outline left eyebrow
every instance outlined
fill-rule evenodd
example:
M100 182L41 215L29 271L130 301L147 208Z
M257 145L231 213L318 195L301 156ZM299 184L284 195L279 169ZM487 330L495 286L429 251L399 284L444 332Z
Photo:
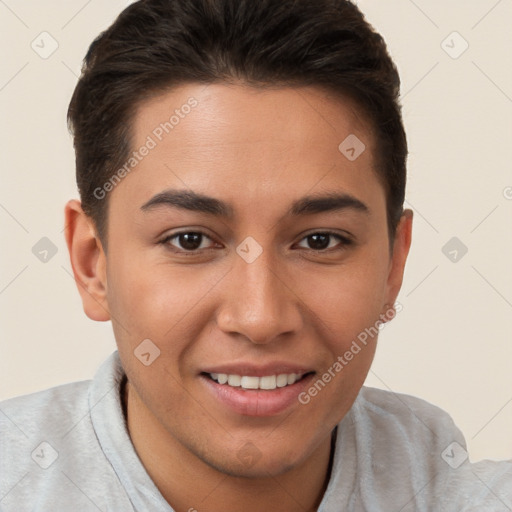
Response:
M294 202L288 212L293 216L301 216L309 214L314 214L332 211L338 211L350 209L358 211L368 215L370 214L370 210L368 206L354 196L344 193L332 193L313 196L306 196Z

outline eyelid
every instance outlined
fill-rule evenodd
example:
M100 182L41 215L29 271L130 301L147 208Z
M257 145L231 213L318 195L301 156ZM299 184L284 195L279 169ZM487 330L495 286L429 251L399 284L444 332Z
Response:
M341 232L336 231L331 229L316 229L309 231L302 235L301 240L309 236L316 234L326 234L341 238L342 239L353 241L353 236L349 233L345 231Z
M299 243L310 236L317 234L327 235L338 239L340 243L338 244L343 248L350 245L353 245L355 242L352 236L347 233L343 234L328 229L326 230L315 230L305 234L302 237L299 241ZM336 249L336 246L329 249L315 250L316 249L305 248L305 249L319 254L323 253L327 253Z
M213 238L204 231L200 229L191 229L187 229L165 235L158 243L164 245L171 245L169 242L183 234L187 234L192 233L199 234L203 237L209 238L211 242L217 243ZM197 254L201 251L207 250L203 249L190 250L180 249L174 246L170 246L177 252L185 254Z

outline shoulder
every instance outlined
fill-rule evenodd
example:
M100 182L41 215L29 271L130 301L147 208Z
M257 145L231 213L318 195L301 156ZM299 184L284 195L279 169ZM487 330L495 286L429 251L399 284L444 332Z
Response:
M384 472L391 467L398 471L405 467L411 467L414 472L418 471L428 474L434 471L439 474L448 467L443 459L443 453L455 447L457 456L467 458L467 449L464 437L449 414L440 408L418 397L364 386L360 392L351 410L351 417L357 437L364 451L366 446L370 447L374 468L379 468Z
M124 374L117 353L113 352L101 365L94 378L60 385L33 393L15 397L0 402L0 430L3 436L17 436L21 435L25 437L39 436L47 432L53 437L65 437L71 429L88 417L90 411L98 401L117 386ZM2 450L6 443L2 443Z
M67 383L41 390L31 393L17 396L0 401L0 407L2 408L14 407L18 404L24 404L35 403L46 400L50 397L60 398L68 396L71 393L81 390L87 389L92 381L91 379L86 380Z
M62 429L68 416L74 417L81 411L85 412L87 408L87 396L91 380L65 384L33 393L15 397L0 402L0 428L4 435L8 435L11 431L16 433L23 432L28 435L32 434L44 425Z
M441 408L418 397L406 394L383 390L364 386L361 390L357 400L359 408L365 411L367 417L394 427L398 427L417 429L434 434L439 430L452 429L453 433L462 436L449 414Z
M484 510L500 510L504 503L512 509L512 461L481 461L473 464L470 460L465 438L448 413L440 408L415 396L367 387L363 386L354 405L351 415L360 457L360 468L376 477L376 487L381 487L377 494L387 495L386 488L397 488L397 479L405 496L411 496L411 506L417 510L430 506L442 506L444 510L458 510L457 506L467 511L465 500L469 498L476 504L488 507ZM370 466L365 466L367 461L371 461Z
M55 510L55 503L59 504L61 510L97 510L113 502L122 510L132 510L125 492L101 446L91 417L114 388L110 381L114 378L115 360L111 356L101 368L95 379L65 384L34 393L16 397L0 402L0 486L0 510L10 511L27 510ZM113 424L104 428L115 428Z
M83 441L87 428L86 421L80 421L88 416L88 402L87 398L90 380L62 385L33 393L16 397L0 402L0 474L4 475L0 482L0 495L5 496L1 506L8 510L15 510L16 503L31 504L36 508L36 494L38 500L47 494L48 489L54 489L59 485L63 486L65 478L60 470L66 471L66 464L62 464L70 451L79 449Z

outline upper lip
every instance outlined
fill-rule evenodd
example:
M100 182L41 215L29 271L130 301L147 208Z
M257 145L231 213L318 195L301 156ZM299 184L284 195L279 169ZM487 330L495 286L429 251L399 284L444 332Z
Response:
M285 374L290 374L294 373L299 375L303 375L314 371L309 367L292 363L280 362L273 363L262 365L256 365L252 363L239 363L223 364L210 367L203 369L200 373L212 373L233 375L262 377L267 376Z

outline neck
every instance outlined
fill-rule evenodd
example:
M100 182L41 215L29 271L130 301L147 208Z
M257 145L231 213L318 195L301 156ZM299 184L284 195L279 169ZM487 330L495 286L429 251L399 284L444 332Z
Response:
M270 475L260 478L250 478L230 475L220 472L200 459L170 434L145 406L131 386L126 382L123 394L123 405L129 434L136 451L146 470L162 495L176 512L210 512L242 510L246 512L257 512L274 509L279 502L279 512L313 512L317 510L329 481L334 450L334 438L336 430L319 444L313 454L302 463L278 475Z

